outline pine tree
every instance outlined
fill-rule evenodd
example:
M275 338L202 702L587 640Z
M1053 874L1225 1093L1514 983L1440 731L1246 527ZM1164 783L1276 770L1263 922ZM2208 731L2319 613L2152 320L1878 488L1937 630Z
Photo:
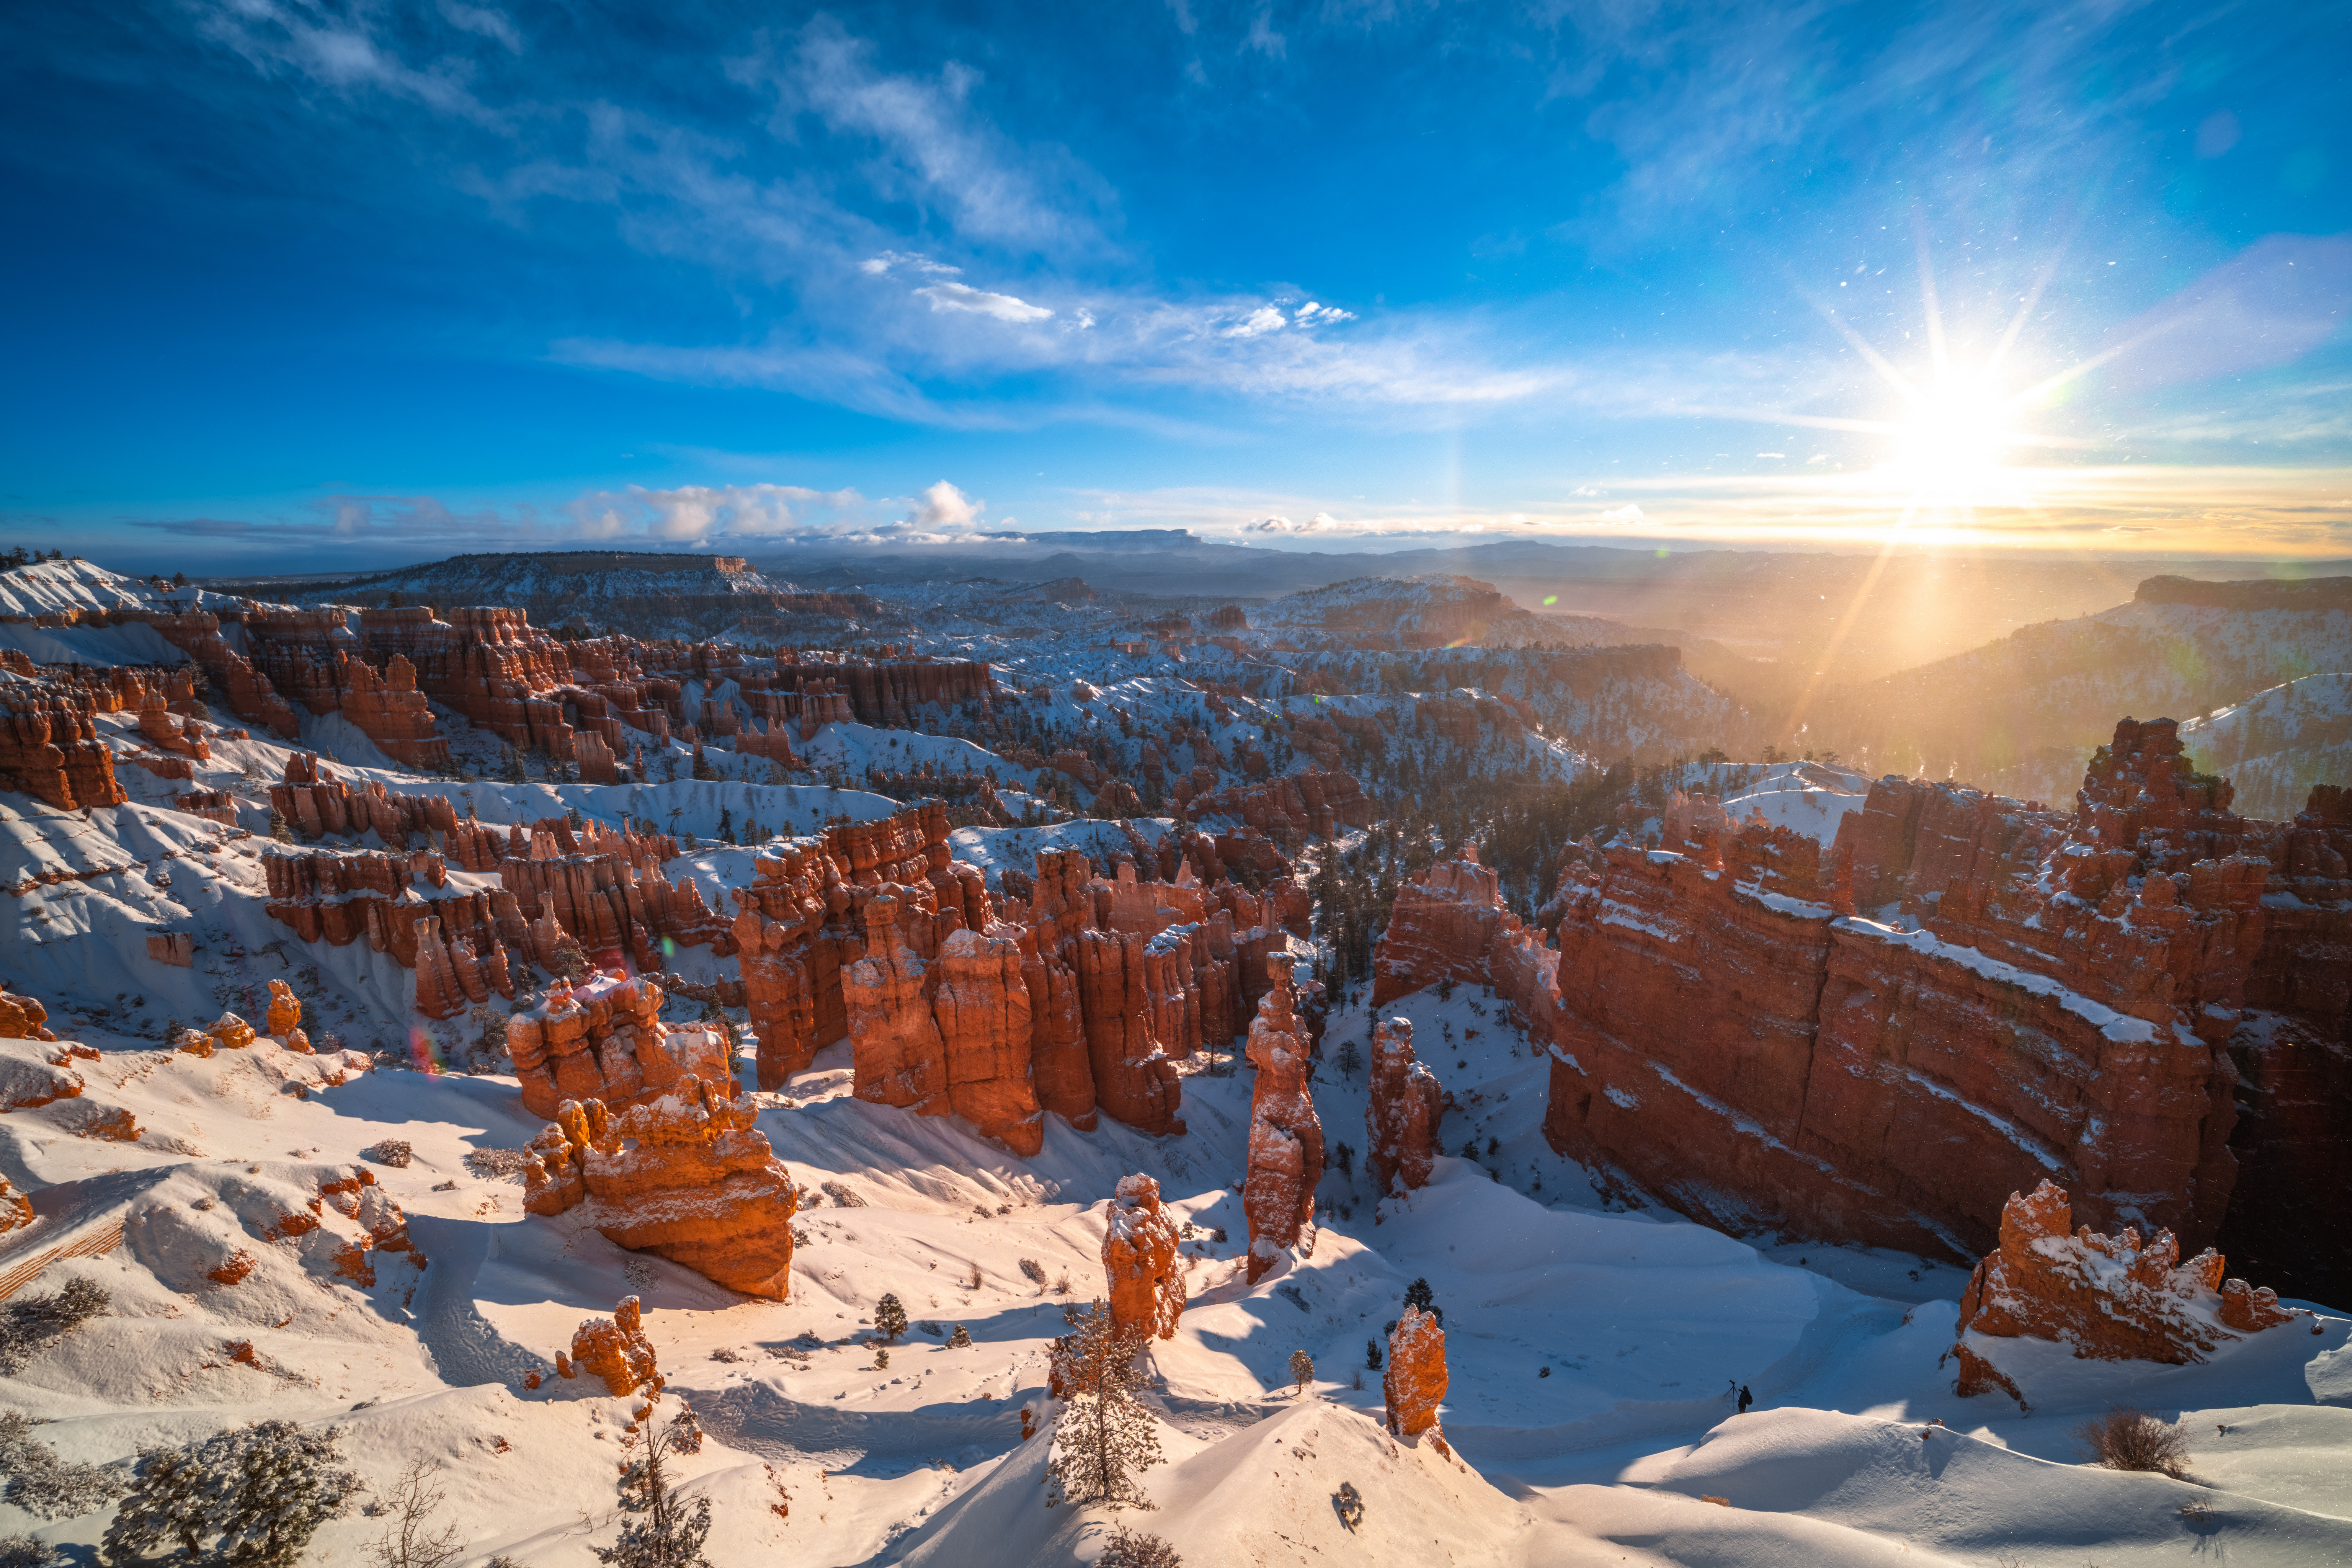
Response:
M1371 1371L1380 1371L1382 1365L1382 1355L1379 1342L1375 1340L1367 1340L1366 1350L1367 1356L1365 1369Z
M268 828L270 837L278 842L290 844L295 841L288 821L281 812L273 805L269 813Z
M948 1342L949 1348L970 1348L972 1342L967 1328L961 1324L957 1324Z
M1055 1455L1049 1468L1049 1507L1066 1501L1080 1504L1101 1501L1151 1508L1134 1474L1162 1461L1152 1417L1139 1396L1146 1379L1136 1362L1144 1339L1139 1330L1118 1333L1105 1302L1097 1297L1085 1311L1066 1307L1065 1317L1076 1331L1053 1342L1052 1381L1065 1402L1054 1426Z
M875 1320L876 1327L886 1342L895 1342L906 1332L908 1318L895 1294L885 1293L877 1307Z
M709 1498L698 1498L690 1509L667 1478L663 1464L666 1454L689 1451L677 1417L647 1442L645 1459L630 1466L624 1475L625 1502L641 1516L626 1522L612 1548L592 1548L599 1562L612 1568L711 1568L701 1549L711 1527Z
M1442 1326L1444 1313L1433 1305L1433 1291L1427 1279L1423 1277L1415 1279L1406 1289L1403 1299L1405 1305L1417 1309L1434 1317Z
M362 1484L357 1475L342 1467L334 1434L308 1432L280 1418L219 1433L186 1448L142 1448L138 1458L133 1487L104 1536L103 1556L113 1563L146 1561L159 1544L174 1546L180 1561L218 1563L240 1568L290 1568L320 1524L341 1513Z
M1315 1366L1312 1358L1304 1348L1293 1351L1288 1364L1297 1392L1302 1395L1315 1376Z

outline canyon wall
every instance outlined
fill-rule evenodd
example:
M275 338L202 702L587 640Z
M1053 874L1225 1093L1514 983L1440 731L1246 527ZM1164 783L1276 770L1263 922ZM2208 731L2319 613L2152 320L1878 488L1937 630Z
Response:
M1552 1059L1547 1136L1556 1148L1707 1222L1972 1258L1994 1245L2008 1194L2054 1180L2095 1226L2169 1230L2192 1249L2223 1239L2252 1267L2315 1295L2352 1290L2344 1247L2273 1215L2301 1183L2345 1184L2347 949L2352 942L2351 825L2341 791L2320 790L2294 825L2252 823L2230 811L2228 783L2189 770L2170 721L2125 722L2092 761L2072 816L1947 784L1882 779L1829 850L1755 817L1739 824L1703 797L1671 802L1660 847L1572 852L1547 914L1557 934L1523 930L1473 861L1438 867L1401 896L1375 963L1379 1002L1448 978L1492 983ZM2233 1199L2242 1166L2269 1195L2257 1205Z

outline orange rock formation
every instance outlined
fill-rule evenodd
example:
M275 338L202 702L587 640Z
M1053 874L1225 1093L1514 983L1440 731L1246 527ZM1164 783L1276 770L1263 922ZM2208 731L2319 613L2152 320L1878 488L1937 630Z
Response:
M1391 1195L1425 1186L1433 1172L1444 1108L1443 1093L1433 1075L1414 1058L1410 1020L1400 1016L1381 1020L1376 1026L1370 1063L1367 1125L1367 1165L1380 1192Z
M616 1107L658 1098L690 1076L731 1092L734 1087L729 1044L722 1031L699 1026L673 1026L659 1020L663 992L654 981L596 973L575 985L556 984L539 1007L517 1012L507 1022L507 1040L525 1106L535 1115L552 1118L563 1100L596 1100Z
M1256 1069L1248 1140L1244 1205L1251 1237L1246 1273L1252 1284L1272 1268L1281 1251L1297 1246L1303 1232L1313 1224L1316 1189L1324 1171L1324 1133L1310 1094L1308 1053L1293 1005L1295 996L1286 954L1274 985L1261 1001L1249 1032L1247 1056Z
M2067 1192L2045 1179L2031 1195L2012 1194L2004 1207L1998 1247L1978 1265L1962 1297L1958 1323L1959 1393L1969 1396L1997 1386L2019 1393L1969 1341L1971 1334L1990 1339L2028 1337L2070 1343L2077 1358L2150 1361L2174 1364L2200 1362L2221 1343L2295 1321L2270 1290L2224 1278L2224 1258L2210 1247L2184 1262L2171 1232L2160 1231L2144 1244L2136 1228L2104 1237L2084 1226L2069 1233L2072 1213Z
M1450 1383L1444 1357L1444 1333L1436 1318L1409 1304L1390 1337L1383 1372L1383 1388L1390 1431L1411 1440L1437 1426L1437 1413Z
M612 1319L585 1319L574 1333L568 1355L558 1352L558 1373L568 1378L584 1373L601 1378L614 1397L625 1397L643 1387L657 1394L667 1383L658 1371L654 1348L643 1331L639 1299L630 1295L620 1301Z
M1171 1339L1186 1301L1185 1281L1178 1255L1179 1237L1173 1222L1162 1206L1156 1180L1136 1173L1121 1179L1107 1208L1108 1220L1102 1251L1108 1286L1108 1307L1118 1333Z
M589 1201L592 1224L608 1238L627 1248L654 1252L740 1293L778 1300L787 1298L797 1191L765 1135L756 1129L758 1108L690 1075L657 1099L609 1112L603 1101L566 1102L530 1147L539 1163L526 1172L526 1209L551 1215Z

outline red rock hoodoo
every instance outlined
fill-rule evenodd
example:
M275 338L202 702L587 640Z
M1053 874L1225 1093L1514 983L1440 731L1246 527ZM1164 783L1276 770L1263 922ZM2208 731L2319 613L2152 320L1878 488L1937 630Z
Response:
M1308 1052L1294 1005L1295 996L1286 956L1278 965L1275 984L1260 1002L1249 1031L1247 1055L1256 1070L1248 1139L1244 1205L1250 1237L1246 1276L1253 1284L1273 1267L1283 1250L1297 1247L1314 1221L1316 1189L1324 1172L1324 1133L1311 1097Z
M734 1089L729 1042L721 1030L699 1026L670 1026L658 1019L664 995L658 983L594 973L575 985L555 984L539 1007L516 1012L507 1021L507 1039L525 1107L537 1116L553 1118L562 1101L595 1100L615 1108L662 1097L690 1077L730 1093Z
M1449 1385L1443 1330L1435 1317L1408 1304L1390 1337L1383 1372L1383 1386L1389 1428L1399 1436L1414 1439L1436 1426L1438 1411Z
M644 1387L657 1394L667 1382L657 1371L655 1350L643 1331L639 1299L634 1296L621 1300L612 1319L585 1319L574 1333L568 1355L558 1353L559 1374L569 1378L583 1373L601 1378L614 1397L625 1397Z
M797 1207L797 1189L756 1122L757 1108L690 1074L656 1099L609 1112L603 1101L566 1102L530 1146L538 1164L526 1172L526 1209L552 1215L588 1201L592 1224L611 1241L633 1250L651 1251L740 1293L780 1301L787 1298L793 1242L790 1222Z
M1102 1253L1108 1286L1108 1306L1116 1331L1122 1336L1172 1338L1186 1300L1185 1280L1178 1254L1179 1237L1174 1223L1162 1206L1156 1180L1137 1173L1120 1179L1116 1196L1106 1205L1108 1218Z
M1399 1194L1426 1185L1433 1172L1444 1108L1444 1095L1433 1075L1414 1058L1410 1020L1401 1016L1381 1020L1376 1026L1370 1069L1366 1162L1377 1188L1384 1195Z

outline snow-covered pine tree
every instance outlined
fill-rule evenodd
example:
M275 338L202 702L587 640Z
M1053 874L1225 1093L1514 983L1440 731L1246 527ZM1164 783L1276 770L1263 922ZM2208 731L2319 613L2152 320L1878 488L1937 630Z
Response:
M341 1457L332 1432L307 1432L290 1421L278 1419L222 1432L184 1448L152 1447L140 1451L132 1489L103 1538L104 1559L116 1564L150 1561L158 1546L172 1547L178 1561L229 1563L243 1568L290 1568L321 1523L340 1514L362 1484L356 1474L341 1467Z
M1301 1395L1316 1375L1313 1359L1304 1348L1294 1350L1287 1364L1297 1390Z
M877 1304L875 1316L876 1329L887 1342L894 1342L905 1333L908 1326L908 1317L902 1305L895 1294L886 1293Z
M662 1461L667 1454L690 1451L677 1417L649 1437L645 1459L630 1467L623 1480L626 1501L639 1515L625 1523L613 1547L592 1549L600 1563L610 1568L712 1568L701 1550L711 1527L709 1499L698 1497L690 1508L668 1479Z
M1135 1474L1162 1461L1153 1419L1139 1395L1146 1379L1136 1361L1144 1342L1141 1331L1118 1332L1106 1303L1097 1297L1086 1310L1066 1307L1064 1315L1075 1331L1053 1342L1052 1383L1064 1401L1054 1431L1055 1454L1049 1468L1049 1507L1066 1501L1081 1504L1100 1501L1150 1508Z

